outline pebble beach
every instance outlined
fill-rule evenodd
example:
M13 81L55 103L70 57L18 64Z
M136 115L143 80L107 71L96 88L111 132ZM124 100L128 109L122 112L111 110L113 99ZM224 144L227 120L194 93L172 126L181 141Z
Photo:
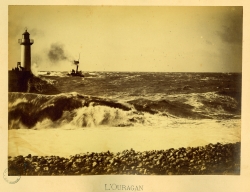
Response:
M240 142L230 143L225 144L219 143L196 147L179 148L177 149L172 148L165 150L155 150L139 152L131 149L116 153L110 152L111 151L96 153L90 152L73 155L68 158L57 156L32 156L31 154L15 156L16 157L10 156L8 158L9 175L50 175L131 175L236 175L240 174Z

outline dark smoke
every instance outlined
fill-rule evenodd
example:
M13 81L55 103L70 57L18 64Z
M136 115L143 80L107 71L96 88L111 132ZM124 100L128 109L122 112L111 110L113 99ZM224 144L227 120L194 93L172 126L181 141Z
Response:
M52 44L48 53L48 57L50 61L56 63L60 61L66 60L68 59L66 55L65 54L65 50L64 52L63 45L61 44L55 43L53 44Z

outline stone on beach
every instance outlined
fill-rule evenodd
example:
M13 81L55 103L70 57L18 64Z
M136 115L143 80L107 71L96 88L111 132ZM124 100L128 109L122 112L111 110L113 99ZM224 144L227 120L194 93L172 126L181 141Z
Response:
M177 175L203 175L240 174L240 143L239 143L220 144L222 143L213 144L209 144L205 146L174 149L145 151L143 152L137 152L132 149L123 151L115 154L109 151L98 153L85 153L73 155L68 158L55 156L42 156L40 157L29 154L26 156L8 157L8 161L9 175L17 174L24 175L125 175Z

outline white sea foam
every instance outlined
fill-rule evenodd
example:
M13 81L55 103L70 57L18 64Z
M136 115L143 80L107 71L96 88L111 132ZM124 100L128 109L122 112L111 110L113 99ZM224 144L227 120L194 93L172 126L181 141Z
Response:
M25 129L13 130L9 130L9 155L12 156L32 154L33 155L52 155L66 156L89 152L103 152L108 150L114 152L118 152L132 148L137 151L155 150L159 150L172 148L201 146L206 144L219 142L224 143L232 143L240 141L240 120L229 120L221 122L213 120L207 120L197 121L184 119L182 120L178 119L165 123L169 126L162 126L158 127L152 126L126 127L95 127L81 129L67 130L65 126L64 129L52 129L30 130Z
M8 103L8 108L14 107L15 106L19 104L20 103L25 103L29 101L25 98L17 98L13 103L9 102Z
M51 76L66 77L67 75L67 73L66 72L58 71L37 71L37 73L36 74L40 76Z
M34 75L37 76L39 75L39 68L37 64L38 63L33 63L31 66L31 70Z
M80 127L84 126L91 127L95 127L99 125L116 125L120 123L124 123L126 122L122 122L126 120L124 117L126 116L126 112L122 111L123 110L108 107L102 106L91 106L87 107L84 107L76 110L76 114L77 114L72 121L72 124L77 126Z

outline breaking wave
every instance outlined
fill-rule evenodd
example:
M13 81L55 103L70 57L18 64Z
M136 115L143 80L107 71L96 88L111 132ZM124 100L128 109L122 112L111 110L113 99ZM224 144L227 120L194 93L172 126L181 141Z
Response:
M63 77L67 77L67 72L61 71L63 72L59 71L40 71L36 74L39 76L52 76Z
M28 128L58 128L67 125L74 127L88 127L105 126L124 127L138 125L153 125L158 122L154 119L161 118L174 118L205 119L240 118L240 105L233 97L218 94L213 92L209 93L196 93L188 94L170 95L163 99L153 100L141 98L132 100L125 102L114 101L109 99L83 95L75 92L55 95L47 95L28 93L21 93L13 92L9 94L9 129Z

